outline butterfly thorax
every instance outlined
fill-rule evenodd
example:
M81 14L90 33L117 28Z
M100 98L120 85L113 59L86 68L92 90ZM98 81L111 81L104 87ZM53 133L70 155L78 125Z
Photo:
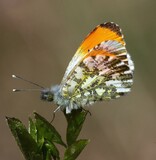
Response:
M69 97L66 97L62 96L60 91L60 87L59 85L55 85L55 86L50 87L52 88L43 89L41 92L41 99L47 101L52 102L52 101L59 106L60 109L62 110L66 109L66 113L70 113L72 109L76 109L79 108L77 104L73 102L72 98L68 96Z

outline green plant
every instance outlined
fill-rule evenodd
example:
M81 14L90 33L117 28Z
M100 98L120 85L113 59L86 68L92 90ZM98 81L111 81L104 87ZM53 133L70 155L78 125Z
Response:
M66 144L62 139L61 136L52 124L50 123L44 118L40 115L35 112L34 115L34 119L30 118L29 117L29 122L28 131L26 128L22 123L21 121L15 118L12 118L6 117L9 127L16 141L26 160L61 160L59 159L68 160L74 160L78 157L81 152L89 142L89 140L87 139L81 139L79 140L77 139L79 135L88 112L84 110L78 109L80 110L73 110L71 114L64 114L66 118L67 122L66 140ZM61 158L60 157L59 151L55 144L58 144L65 148L64 156L65 157Z

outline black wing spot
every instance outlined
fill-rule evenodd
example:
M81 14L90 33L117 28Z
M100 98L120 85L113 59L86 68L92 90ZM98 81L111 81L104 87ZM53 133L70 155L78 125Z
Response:
M117 33L117 35L122 36L121 30L119 26L113 22L106 22L106 23L99 25L102 27L108 28L113 31Z

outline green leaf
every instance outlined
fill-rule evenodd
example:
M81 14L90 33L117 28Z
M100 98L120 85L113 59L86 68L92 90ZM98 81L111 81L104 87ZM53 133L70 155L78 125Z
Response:
M54 160L60 160L59 153L58 149L56 147L52 142L49 142L47 141L45 142L45 147L47 151L47 153L46 153L46 160L49 160L48 158L50 154L50 158L52 156ZM50 160L51 160L51 159Z
M31 118L29 118L29 122L28 131L35 141L37 142L37 129L35 124Z
M83 140L79 140L74 143L66 149L64 156L64 160L75 160L81 152L89 142L89 140L85 139Z
M54 142L62 145L65 147L66 147L66 145L63 141L60 135L54 127L55 126L51 126L53 125L51 124L44 118L38 114L36 113L34 113L36 121L36 126L38 133L37 132L38 140L41 144L42 145L44 141L43 139L45 139L50 142Z
M67 114L64 112L66 118L68 123L66 137L68 146L69 146L74 143L77 139L77 137L78 137L81 130L84 122L86 118L86 116L88 112L89 111L85 111L81 109L77 109L79 110L74 110L70 113L72 114Z
M42 160L42 154L39 153L38 146L34 139L31 136L28 132L26 128L22 123L21 121L15 118L12 118L6 117L9 127L12 133L15 138L16 141L26 160Z
M49 149L46 153L45 158L44 156L44 160L51 160L51 153ZM55 159L54 158L54 160L55 160Z
M60 160L59 153L58 149L57 148L54 143L60 144L64 146L65 147L67 147L65 143L63 141L60 135L54 127L54 126L50 124L47 120L38 114L34 113L35 118L33 121L30 117L29 120L29 124L28 131L21 121L15 118L7 118L7 121L9 125L9 127L17 142L26 160ZM75 110L70 114L65 114L68 124L66 137L67 135L67 141L68 147L65 152L64 156L64 160L75 160L81 152L89 142L89 140L80 140L76 141L77 138L82 128L85 119L88 112L80 109L79 110Z

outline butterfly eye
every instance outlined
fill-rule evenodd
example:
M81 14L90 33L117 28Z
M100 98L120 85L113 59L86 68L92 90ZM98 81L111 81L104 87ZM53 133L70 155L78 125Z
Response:
M46 89L42 91L41 92L41 99L47 101L53 101L53 93L51 92L47 89Z

